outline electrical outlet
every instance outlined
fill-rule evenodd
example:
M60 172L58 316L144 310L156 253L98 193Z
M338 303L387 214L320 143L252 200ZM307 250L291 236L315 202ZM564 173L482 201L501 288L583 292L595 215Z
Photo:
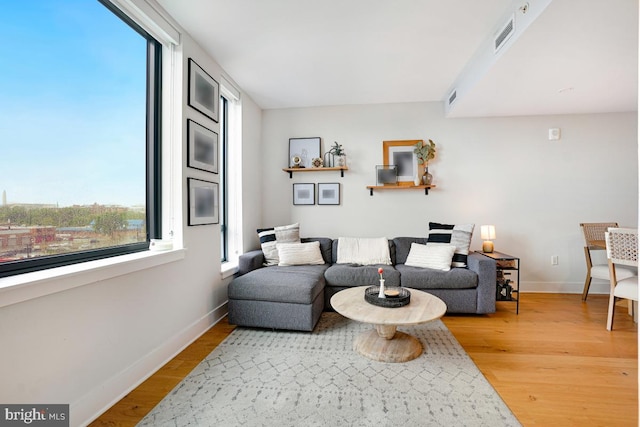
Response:
M558 265L558 257L557 255L553 255L552 257L551 255L551 265Z

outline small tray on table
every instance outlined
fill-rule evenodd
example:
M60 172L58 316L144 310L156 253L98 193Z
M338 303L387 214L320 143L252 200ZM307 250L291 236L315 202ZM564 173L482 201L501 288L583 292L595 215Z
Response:
M364 296L365 301L373 305L389 308L398 308L409 304L411 295L409 291L405 288L399 287L390 287L384 288L388 291L398 291L398 296L387 296L384 298L378 298L380 286L374 285L365 289Z

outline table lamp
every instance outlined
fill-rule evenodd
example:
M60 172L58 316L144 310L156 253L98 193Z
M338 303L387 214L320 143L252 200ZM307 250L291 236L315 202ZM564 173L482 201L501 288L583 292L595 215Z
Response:
M495 229L495 225L481 225L481 237L484 241L482 247L483 252L487 253L491 253L494 249L494 245L492 241L496 238Z

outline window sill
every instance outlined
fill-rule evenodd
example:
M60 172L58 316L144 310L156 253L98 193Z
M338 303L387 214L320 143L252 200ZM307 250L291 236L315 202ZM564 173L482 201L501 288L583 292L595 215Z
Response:
M146 251L54 268L2 278L0 278L0 307L6 306L104 280L155 267L164 264L184 259L186 251L184 248L167 251Z
M228 278L236 274L238 270L238 263L236 262L226 262L221 264L221 278L224 279Z

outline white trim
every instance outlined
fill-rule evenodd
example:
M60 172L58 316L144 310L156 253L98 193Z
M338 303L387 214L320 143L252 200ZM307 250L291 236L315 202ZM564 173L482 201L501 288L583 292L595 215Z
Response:
M221 93L225 95L226 98L230 98L236 101L239 101L241 97L241 93L239 89L231 82L229 78L225 77L225 75L221 75L220 89Z
M540 293L573 294L582 294L584 287L584 281L580 282L522 282L521 292L526 293ZM601 294L608 295L610 286L608 282L600 279L593 279L588 293L591 295Z
M0 307L11 305L35 298L52 294L74 288L143 270L183 259L186 252L185 248L163 252L157 252L147 251L74 264L60 267L47 269L8 277L0 278Z
M160 42L164 44L171 44L178 45L180 42L180 31L171 23L153 6L147 0L111 0L109 1L117 7Z
M92 422L156 372L213 326L226 316L228 310L227 303L225 302L188 326L169 339L124 370L103 383L97 386L90 392L70 405L71 420L70 425L86 426Z
M225 78L221 75L221 93L228 99L228 110L229 114L227 126L229 131L227 144L227 174L228 198L227 202L228 216L228 262L221 265L221 272L223 279L236 273L229 273L237 265L239 257L243 252L243 244L242 227L243 221L242 198L242 145L243 141L242 132L242 102L240 98L240 92Z
M238 263L236 262L225 262L221 264L221 279L226 279L234 275L238 272Z

